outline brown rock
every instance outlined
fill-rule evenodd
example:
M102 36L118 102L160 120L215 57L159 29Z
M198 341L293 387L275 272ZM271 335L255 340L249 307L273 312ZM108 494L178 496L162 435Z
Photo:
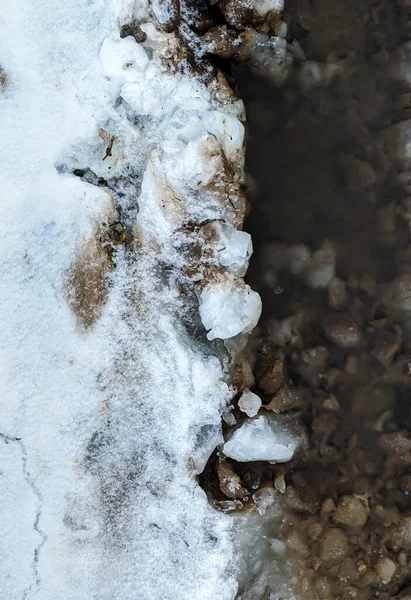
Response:
M319 551L320 559L328 566L329 566L341 563L349 553L349 546L347 538L343 531L338 528L330 528L323 536L320 540L320 546Z
M368 508L363 500L354 496L343 496L338 503L336 510L332 517L335 523L350 529L362 529L366 524L368 517Z
M270 410L276 413L285 413L294 410L299 409L303 406L304 402L303 393L299 390L293 389L285 386L276 393L268 404L264 405L264 409Z
M274 394L284 386L286 377L283 354L279 352L276 357L269 363L261 375L258 379L257 383L261 390L268 394Z
M334 344L342 348L350 348L359 344L361 338L359 328L350 316L346 313L332 313L323 318L322 324L326 337Z
M398 432L383 434L380 439L380 445L389 455L389 457L399 462L411 464L411 441L406 431L398 431Z
M227 461L223 460L219 460L217 464L217 472L220 484L221 491L229 498L233 499L242 498L246 495L246 491L242 486L240 477L232 471L231 465Z

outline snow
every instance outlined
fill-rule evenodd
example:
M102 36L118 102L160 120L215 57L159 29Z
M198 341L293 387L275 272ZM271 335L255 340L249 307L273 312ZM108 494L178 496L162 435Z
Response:
M224 444L223 449L224 454L228 457L241 462L261 461L280 462L288 462L293 456L300 443L297 437L283 426L265 416L259 416L253 419L247 419L234 433L230 440Z
M178 40L146 23L147 42L140 46L131 38L119 39L119 24L132 17L147 19L147 3L109 0L73 0L69 2L15 0L0 17L0 63L7 76L7 88L0 93L0 122L5 143L1 155L1 231L2 282L0 305L2 317L0 375L2 383L0 458L6 485L0 504L2 566L0 585L8 600L24 596L29 600L147 600L185 598L189 600L232 600L237 592L232 519L210 507L189 466L194 463L198 472L221 437L221 413L227 410L233 391L229 386L229 361L221 349L218 355L200 335L193 336L182 316L197 306L195 293L187 300L179 287L186 259L181 248L192 239L181 234L186 223L224 222L224 249L219 241L211 251L222 273L217 285L202 262L200 304L209 338L251 331L261 312L261 299L239 279L251 252L249 236L238 231L240 201L225 194L220 157L233 162L234 186L240 187L244 136L242 103L229 97L217 82L206 85L183 68L173 73L164 67L165 58L173 54ZM74 266L81 265L86 251L99 249L99 230L120 218L137 240L132 247L117 246L106 292L96 319L87 329L68 300L67 285ZM92 185L71 173L88 169L92 181L107 180L108 186ZM112 155L105 157L107 147L100 130L113 137ZM184 174L179 170L178 157L184 158Z
M242 412L246 413L250 417L256 416L262 404L261 398L255 394L248 389L246 389L242 394L240 399L238 403L238 406Z
M225 340L233 337L241 333L249 333L256 325L260 317L262 308L261 303L261 299L257 293L251 290L249 286L238 286L229 280L223 283L219 282L207 285L201 293L199 310L201 319L204 326L208 332L207 336L209 340L219 338Z
M256 11L259 15L263 17L267 15L271 11L282 12L284 8L284 4L283 0L253 0L253 6Z

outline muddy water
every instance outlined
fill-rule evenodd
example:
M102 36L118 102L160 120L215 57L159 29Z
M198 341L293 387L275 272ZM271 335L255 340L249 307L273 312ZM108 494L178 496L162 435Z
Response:
M411 164L404 147L403 127L411 115L409 85L401 70L405 57L399 50L409 38L410 13L404 2L360 0L289 0L286 4L287 38L295 57L293 70L285 85L277 88L268 78L247 65L233 68L238 90L246 105L248 124L247 168L251 178L250 193L251 210L245 227L253 236L255 251L248 282L263 296L264 314L254 343L256 388L265 408L280 418L302 422L308 438L305 447L284 469L264 464L230 465L246 487L263 490L281 475L287 489L276 498L286 516L267 513L259 523L260 547L268 539L280 538L269 549L258 554L259 567L268 571L263 589L257 589L255 578L244 576L238 598L313 598L324 599L411 598L411 333L409 312L411 308L410 189L407 176ZM274 396L264 374L275 361L282 363L285 374ZM277 570L279 565L290 586L283 587Z

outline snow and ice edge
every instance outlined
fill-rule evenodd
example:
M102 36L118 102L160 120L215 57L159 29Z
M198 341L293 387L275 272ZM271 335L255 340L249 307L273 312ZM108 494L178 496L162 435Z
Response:
M257 322L261 308L258 297L242 282L250 252L250 238L238 230L244 217L243 176L244 146L243 107L220 75L203 78L194 72L176 35L155 26L146 4L75 0L66 7L47 0L35 4L20 0L1 16L0 62L8 81L0 97L2 130L8 142L2 157L2 292L0 302L3 317L1 374L3 386L0 441L7 484L1 491L1 522L4 533L0 575L3 598L38 598L42 600L190 598L198 600L231 599L236 595L236 561L232 541L233 521L212 509L194 479L212 449L222 441L220 416L235 391L231 386L229 357L221 342L207 343L195 308L199 299L201 316L210 340L247 334ZM119 38L119 23L139 22L143 41L139 43L132 37ZM114 242L105 232L119 221L128 237ZM87 280L102 288L100 294L89 294ZM85 282L78 275L87 266Z

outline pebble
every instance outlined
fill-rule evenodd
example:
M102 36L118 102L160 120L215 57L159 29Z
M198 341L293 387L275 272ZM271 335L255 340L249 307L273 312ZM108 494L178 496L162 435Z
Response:
M274 394L284 386L286 374L285 376L284 358L282 353L278 353L277 357L269 363L262 374L257 381L259 387L267 394Z
M323 503L321 507L321 516L327 517L332 514L335 510L336 509L336 505L333 499L331 498L327 498Z
M240 477L233 472L231 465L227 461L223 460L219 460L217 464L217 473L219 480L221 490L228 498L232 499L243 498L246 494L246 492L242 486Z
M298 276L310 265L312 254L310 248L304 244L297 244L289 247L288 252L288 266L289 270L294 276Z
M279 414L302 408L304 404L304 399L303 392L285 386L277 392L272 398L270 402L263 407L267 410L270 410Z
M323 536L320 540L320 548L319 555L322 561L328 566L329 566L341 563L349 553L349 546L347 538L343 531L338 528L330 528Z
M332 313L323 318L322 324L326 337L333 343L339 347L344 348L350 348L359 344L361 338L359 329L357 325L347 313Z
M332 518L337 524L350 529L362 529L366 524L368 517L368 508L364 501L354 496L343 496L338 503L336 510L333 515Z
M313 253L311 262L304 273L304 279L307 286L313 289L322 288L327 288L330 282L335 277L335 267L336 253L334 245L330 241L326 240L322 245L320 249Z
M411 464L411 441L406 431L401 431L397 432L383 434L380 438L380 446L389 453L391 458L395 459L400 462Z
M345 282L341 279L335 276L330 282L328 288L328 300L330 307L336 310L341 310L345 308L347 304L347 292Z
M376 567L376 571L379 578L381 582L385 585L390 583L395 574L397 569L397 565L393 560L388 557L386 557L378 560Z

